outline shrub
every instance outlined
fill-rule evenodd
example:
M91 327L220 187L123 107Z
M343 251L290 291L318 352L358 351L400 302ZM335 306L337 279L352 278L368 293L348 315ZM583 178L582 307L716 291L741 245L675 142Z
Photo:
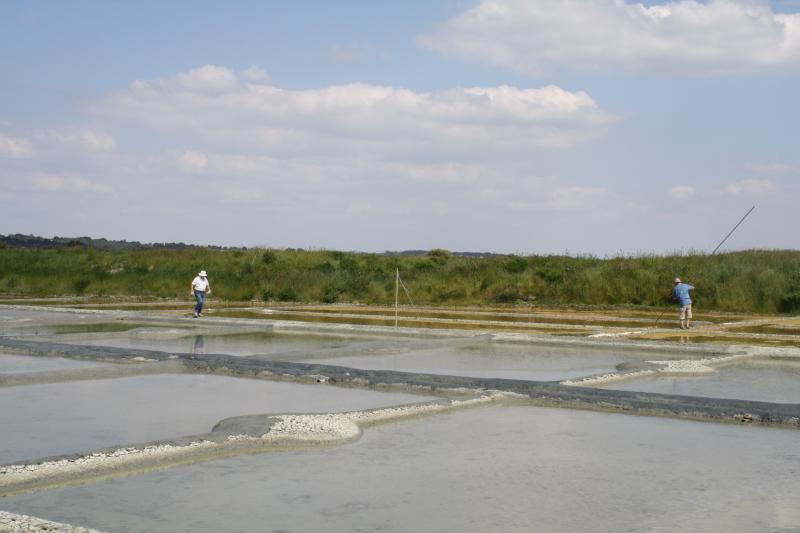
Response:
M516 256L511 256L505 263L503 267L505 271L511 274L519 274L525 271L528 266L528 262L524 258Z
M262 263L269 265L274 263L277 259L277 255L274 251L270 250L265 250L261 255L261 259Z
M78 294L83 294L88 287L91 283L91 280L85 277L77 278L73 283L73 287L74 291Z
M426 253L426 257L432 262L440 266L445 264L452 257L452 253L445 249L438 248L430 250Z
M279 301L288 302L292 302L299 301L298 294L292 286L282 288L278 293L277 297Z

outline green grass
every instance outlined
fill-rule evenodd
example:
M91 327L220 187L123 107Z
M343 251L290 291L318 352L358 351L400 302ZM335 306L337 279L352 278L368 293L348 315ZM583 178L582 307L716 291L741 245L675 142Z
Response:
M694 292L697 307L707 310L761 313L793 313L800 310L800 252L751 250L710 256L700 254L611 258L559 256L496 256L484 258L456 257L444 250L433 250L425 256L390 256L332 251L273 250L269 249L221 250L200 248L111 251L74 247L39 249L0 247L0 294L29 297L83 295L161 298L187 298L192 277L202 268L209 272L214 295L219 299L300 302L355 302L386 305L394 303L395 271L397 267L416 304L459 305L488 305L524 303L546 305L637 306L662 306L670 303L668 298L675 275L698 287Z

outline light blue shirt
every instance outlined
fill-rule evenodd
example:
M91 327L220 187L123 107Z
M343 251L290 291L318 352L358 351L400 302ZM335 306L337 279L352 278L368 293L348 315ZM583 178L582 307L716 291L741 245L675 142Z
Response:
M672 293L674 298L680 301L680 305L683 306L691 305L692 301L690 297L689 291L694 289L695 287L689 284L683 283L678 283L674 288Z

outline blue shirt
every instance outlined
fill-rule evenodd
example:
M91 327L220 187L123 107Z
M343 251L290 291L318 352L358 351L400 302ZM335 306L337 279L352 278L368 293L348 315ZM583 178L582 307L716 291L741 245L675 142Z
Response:
M678 283L674 288L672 293L674 298L680 301L680 305L683 306L691 305L692 301L690 297L689 291L694 289L695 287L689 284L683 283Z

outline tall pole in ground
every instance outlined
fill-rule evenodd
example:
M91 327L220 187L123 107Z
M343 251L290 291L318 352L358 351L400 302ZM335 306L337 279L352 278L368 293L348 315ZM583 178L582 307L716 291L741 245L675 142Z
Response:
M399 266L396 270L396 277L395 312L395 328L399 327L398 326L398 309L399 287Z

